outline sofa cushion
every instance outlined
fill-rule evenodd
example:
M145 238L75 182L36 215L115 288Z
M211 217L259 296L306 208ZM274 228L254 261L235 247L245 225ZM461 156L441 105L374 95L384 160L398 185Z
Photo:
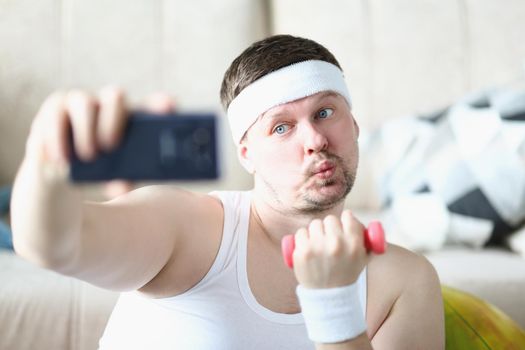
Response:
M470 293L495 305L508 315L522 327L525 327L525 301L523 297L525 289L525 259L518 255L501 249L482 249L478 250L462 248L447 248L447 249L426 254L427 257L437 270L441 283Z
M97 349L98 342L117 297L117 293L102 290L82 281L39 268L22 259L11 251L0 250L0 276L2 280L0 284L0 327L2 335L0 339L0 349L65 349L78 350Z

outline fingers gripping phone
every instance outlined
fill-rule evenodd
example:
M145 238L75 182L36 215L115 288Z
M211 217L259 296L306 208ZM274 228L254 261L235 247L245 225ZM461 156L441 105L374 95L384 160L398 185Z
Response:
M217 133L216 118L214 114L202 114L174 113L161 116L142 111L134 111L130 113L122 141L116 149L110 152L99 152L95 160L86 162L79 159L73 147L70 176L72 181L77 182L105 181L115 179L121 179L134 181L163 180L210 180L219 178L219 166L217 158ZM70 145L74 145L72 138Z

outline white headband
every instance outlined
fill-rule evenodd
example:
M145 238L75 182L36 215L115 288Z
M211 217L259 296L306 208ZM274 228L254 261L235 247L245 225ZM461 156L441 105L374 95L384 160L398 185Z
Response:
M276 106L300 99L324 91L333 91L343 96L351 107L351 100L342 71L335 65L321 60L310 60L290 65L270 73L257 80L242 90L238 96L230 103L227 114L232 134L235 144L239 144L245 133L261 114Z

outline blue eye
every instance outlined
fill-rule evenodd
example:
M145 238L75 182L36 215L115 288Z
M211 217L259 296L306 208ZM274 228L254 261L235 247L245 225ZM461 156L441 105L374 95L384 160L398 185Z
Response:
M318 112L318 117L322 119L327 118L333 114L333 109L329 108L324 108Z
M285 124L281 124L274 128L273 132L278 134L282 134L286 132L287 131L289 126Z

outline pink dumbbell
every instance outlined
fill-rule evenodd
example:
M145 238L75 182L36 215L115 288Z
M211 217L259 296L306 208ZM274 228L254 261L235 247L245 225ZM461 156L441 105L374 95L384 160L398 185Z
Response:
M385 252L386 247L386 243L385 238L383 227L379 221L374 221L369 223L368 228L364 232L364 240L367 251L371 251L377 254L381 254ZM281 245L283 257L285 262L288 267L293 268L293 252L295 248L295 235L288 235L282 238Z

